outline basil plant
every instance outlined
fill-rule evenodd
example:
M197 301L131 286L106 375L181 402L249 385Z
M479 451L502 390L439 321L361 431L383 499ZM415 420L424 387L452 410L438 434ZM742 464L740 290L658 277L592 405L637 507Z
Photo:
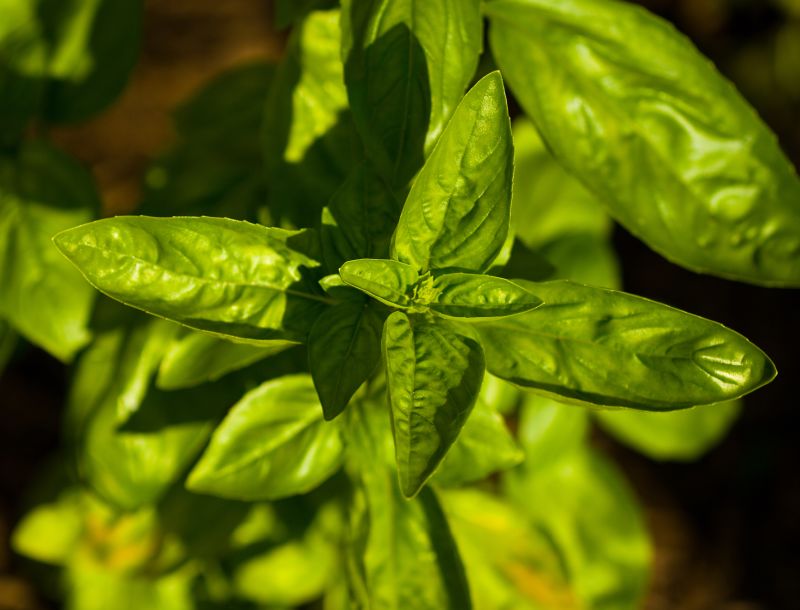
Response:
M106 218L60 231L42 256L62 267L56 247L88 281L68 284L86 302L89 283L102 294L71 345L79 347L63 428L69 472L51 475L38 502L14 533L14 548L37 561L61 566L62 593L75 610L115 607L119 600L158 609L209 608L442 609L634 609L647 588L651 549L640 508L622 473L588 441L591 423L654 459L691 460L710 448L735 420L741 397L772 381L777 371L769 358L746 338L718 323L619 290L618 268L609 239L612 218L673 262L696 271L768 286L800 286L800 182L773 135L728 81L673 27L639 7L618 0L347 0L333 1L276 2L278 23L293 28L280 65L247 65L220 76L175 112L177 141L147 172L139 214ZM524 111L511 123L507 100L509 90ZM53 306L70 305L59 297L63 272L53 279ZM24 336L43 327L25 325L1 309ZM28 203L3 188L3 202Z

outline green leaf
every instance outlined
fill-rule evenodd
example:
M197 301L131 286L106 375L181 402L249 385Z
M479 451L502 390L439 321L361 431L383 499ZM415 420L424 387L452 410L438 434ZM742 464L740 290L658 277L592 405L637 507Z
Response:
M401 489L407 498L415 495L434 471L458 436L477 399L485 368L483 352L469 327L439 319L410 318L401 312L393 312L385 322L382 341L383 357L386 368L388 396L391 413L397 465Z
M169 344L180 328L176 325L163 320L153 319L135 329L126 339L125 350L117 374L121 384L117 400L117 420L121 425L138 409L145 397L152 379L159 367Z
M155 218L140 216L105 219L61 233L55 239L57 246L81 271L92 285L113 298L126 304L199 330L256 344L275 339L304 341L310 327L328 300L319 291L311 275L319 263L303 252L308 249L309 235L304 231L291 232L228 219L200 217Z
M547 150L529 119L517 119L513 126L515 149L515 177L512 200L512 229L522 242L552 264L554 268L553 273L538 273L538 266L515 250L512 260L503 270L503 276L534 280L551 279L566 279L590 285L616 289L620 287L620 271L610 240L611 219L599 202L574 178L564 170Z
M672 410L737 398L771 381L776 373L774 366L764 353L743 337L719 324L643 298L609 290L589 287L565 281L527 283L545 303L532 312L496 321L474 324L480 333L490 373L519 385L553 394L575 401L608 406L621 406L646 410Z
M401 494L391 467L391 440L386 429L386 413L375 404L360 404L346 412L350 458L362 482L347 512L354 519L355 539L350 541L356 569L349 572L351 590L359 593L356 607L379 608L383 610L472 610L469 589L457 548L437 498L430 488L423 488L417 496L409 500Z
M528 394L524 397L518 424L518 436L520 444L524 447L526 467L533 470L542 469L560 460L566 455L579 450L588 443L590 422L588 410L558 402L548 397Z
M85 75L78 80L70 78L54 80L48 86L45 102L45 113L48 120L55 122L73 122L85 119L105 108L122 92L138 59L144 9L142 0L100 0L100 2L79 2L75 5L85 7L97 4L91 19L91 27L84 49L89 67Z
M361 135L367 155L392 187L402 190L422 165L426 155L433 147L474 75L482 47L482 23L479 0L371 0L364 2L345 0L342 4L342 28L344 33L342 46L348 95L357 127Z
M446 487L458 486L480 480L495 472L509 469L524 460L524 455L507 428L504 420L487 401L482 391L470 416L467 420L461 432L430 481Z
M292 32L285 57L279 67L268 98L262 137L269 188L269 208L277 219L288 218L296 226L309 226L316 222L320 210L330 199L348 175L354 155L351 141L355 138L347 107L347 98L340 55L341 35L339 10L313 12Z
M61 493L59 497L52 502L39 504L26 514L14 530L11 539L11 545L15 552L40 562L58 565L67 563L75 549L83 528L82 508L79 495L74 488Z
M172 390L190 387L211 381L215 381L233 371L241 369L291 348L297 344L286 341L271 341L258 346L240 343L236 343L201 333L189 332L171 344L162 359L158 370L157 385L164 390Z
M400 214L401 205L383 182L376 174L369 163L363 162L354 168L343 185L335 193L322 214L322 228L321 235L325 261L331 271L335 271L346 261L362 258L388 258L390 240Z
M156 501L178 478L202 449L217 422L225 411L243 393L244 381L237 380L205 385L201 388L168 393L149 388L135 411L121 427L118 413L120 400L131 387L129 376L139 368L141 339L136 338L152 324L166 324L136 316L133 322L101 333L79 359L69 396L65 424L67 441L76 459L79 474L94 492L112 504L130 510Z
M221 73L197 91L174 111L175 127L180 137L195 144L202 142L227 147L229 152L245 148L253 154L260 154L259 141L253 131L259 129L263 120L264 104L274 77L275 65L259 61L234 67Z
M577 610L581 607L569 587L566 574L559 555L552 542L507 501L476 489L450 490L442 494L443 505L464 562L473 597L475 610L540 610L544 609Z
M522 241L530 248L538 248L569 235L587 235L606 237L610 233L611 222L601 203L576 179L566 172L546 148L532 123L527 118L518 118L513 124L515 178L512 191L511 222L516 237Z
M219 418L235 398L230 398L235 391L215 388L209 396L209 389L205 388L166 393L151 390L139 408L121 428L117 424L115 395L112 391L86 424L79 449L80 470L92 489L109 502L126 509L133 509L156 501L178 478L201 451Z
M68 597L67 610L106 610L113 607L122 610L133 610L139 608L147 608L151 610L194 610L196 606L192 596L192 584L196 568L186 567L161 577L153 577L149 575L136 573L130 574L102 566L88 560L69 566L65 576Z
M595 416L603 429L620 441L652 459L678 461L694 461L718 444L738 418L741 410L741 404L738 400L712 405L708 405L671 413L648 413L632 411L604 411L596 413Z
M341 465L343 447L339 426L335 423L325 421L310 375L295 375L280 378L267 382L245 395L233 408L214 434L209 446L189 476L187 487L193 491L244 500L276 499L310 491L331 476Z
M498 277L488 275L461 273L451 273L436 277L433 284L435 297L429 306L435 312L445 316L467 318L504 317L532 310L541 305L542 301L527 289L511 281Z
M542 468L531 462L530 466L514 472L505 478L505 488L519 509L552 540L564 562L572 590L580 603L574 606L605 610L636 610L646 589L652 556L649 541L642 514L635 497L622 476L611 463L592 450L583 448L565 454L557 461Z
M414 288L419 278L419 274L412 266L392 260L384 259L360 259L346 262L339 271L340 276L345 283L390 306L407 308L414 304Z
M237 595L269 606L294 607L312 602L321 596L332 583L338 558L334 542L325 530L329 506L322 506L314 520L302 534L291 538L281 544L271 545L264 551L255 554L252 549L244 549L241 560L233 559L232 580ZM337 521L334 526L342 527Z
M508 231L513 165L513 147L503 82L498 72L493 72L479 81L461 101L431 155L415 180L404 206L393 239L391 257L416 267L420 271L453 268L479 272L486 270L500 252Z
M612 245L607 237L595 236L590 234L576 235L564 236L549 243L539 251L553 265L555 270L549 279L566 279L579 283L614 289L619 289L621 284L621 277L620 266Z
M760 284L800 286L800 181L774 136L738 92L688 40L667 23L633 4L601 0L494 0L484 5L491 22L490 38L495 57L524 109L533 119L552 153L602 201L617 220L667 258L691 269Z
M344 410L353 395L372 373L380 359L381 320L366 303L343 302L327 310L318 319L310 331L308 342L308 359L309 367L322 407L325 419L332 420Z
M145 174L145 191L140 213L160 216L171 215L208 215L242 219L255 219L257 209L267 198L260 135L264 114L264 101L268 94L275 70L273 66L258 62L226 71L202 88L176 110L174 120L179 139L174 147L156 160Z
M93 291L52 245L51 237L58 232L92 219L99 205L97 194L89 174L64 154L44 143L32 142L24 145L16 158L0 157L0 270L0 316L8 320L23 336L63 361L69 361L91 338L87 326L94 298Z
M275 22L278 29L282 29L300 21L313 11L322 8L332 8L335 4L335 0L278 0L275 4Z

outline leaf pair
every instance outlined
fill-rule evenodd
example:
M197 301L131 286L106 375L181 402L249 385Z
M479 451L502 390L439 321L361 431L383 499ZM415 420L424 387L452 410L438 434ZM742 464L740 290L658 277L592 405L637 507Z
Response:
M512 315L533 309L541 304L541 300L523 287L509 280L489 275L465 273L441 273L421 275L410 265L392 260L359 259L345 263L340 270L340 276L345 283L389 306L414 312L429 311L442 316L454 318L488 318Z

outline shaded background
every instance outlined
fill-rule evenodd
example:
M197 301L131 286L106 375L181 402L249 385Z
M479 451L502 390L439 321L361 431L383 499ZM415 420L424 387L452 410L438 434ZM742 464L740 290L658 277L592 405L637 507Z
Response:
M744 413L724 442L701 461L684 465L658 464L639 456L598 433L595 441L614 456L629 476L645 508L656 551L652 582L644 607L649 610L788 610L800 607L800 424L794 388L800 377L800 291L763 289L694 274L666 262L619 228L614 241L622 260L625 289L719 321L746 335L773 357L780 372L778 380L746 401ZM107 212L128 212L135 208L145 167L174 140L169 111L209 79L228 68L255 59L279 59L286 36L272 31L271 3L265 0L151 0L147 1L141 60L124 94L110 109L86 124L53 130L54 140L91 168L102 192ZM800 0L645 0L641 3L675 23L732 79L779 136L783 147L800 166ZM31 610L49 607L26 580L8 546L9 533L21 514L21 498L26 487L57 446L67 376L63 366L40 351L27 347L0 378L0 610Z

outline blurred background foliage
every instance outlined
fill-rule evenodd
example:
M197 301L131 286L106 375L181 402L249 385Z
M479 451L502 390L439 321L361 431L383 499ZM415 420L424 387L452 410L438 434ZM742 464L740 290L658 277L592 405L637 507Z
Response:
M538 442L537 427L560 418L546 399L529 399L520 411L519 434L526 450L548 465L537 477L519 468L503 480L508 496L548 498L558 489L569 488L575 516L591 497L593 514L574 522L542 503L527 508L557 542L573 549L593 548L591 539L577 543L569 537L592 531L592 517L612 528L622 543L601 550L616 566L640 562L649 552L637 545L638 517L608 516L604 492L633 505L633 496L607 458L619 465L645 508L645 522L654 540L654 562L644 607L650 610L781 610L795 607L800 594L800 484L795 470L800 458L793 381L800 373L793 343L800 340L797 291L770 291L692 274L666 262L608 221L577 184L570 184L542 148L529 122L516 120L517 184L514 190L547 202L567 198L586 213L565 216L539 209L536 233L518 235L526 247L542 252L561 274L592 283L619 287L719 320L749 336L774 357L782 377L751 399L682 420L632 412L593 414L598 425L589 429L588 415L571 413L557 423L565 451ZM60 175L75 177L65 189L84 205L65 222L102 213L215 214L274 221L281 209L252 207L253 200L285 201L291 215L291 197L323 197L336 177L303 184L304 193L267 188L298 169L279 155L262 171L261 111L247 102L262 96L275 110L290 102L268 91L270 82L294 83L301 71L286 29L310 2L274 4L266 0L146 0L143 15L137 1L43 0L37 20L44 34L14 27L31 21L13 0L0 0L0 92L14 90L15 96L0 96L0 134L12 134L21 117L39 116L26 135L47 135L93 174L99 194L85 186L81 168ZM323 542L341 516L325 502L324 491L308 500L319 513L276 504L249 505L171 491L156 508L131 501L132 511L120 520L93 496L44 480L30 495L29 486L60 445L61 429L81 424L80 400L63 413L69 378L59 361L21 341L0 321L0 363L14 355L0 382L0 609L32 610L54 606L31 583L31 565L11 552L11 531L37 496L48 499L25 522L38 536L26 538L26 528L16 530L14 548L45 563L75 565L76 608L83 592L109 589L103 564L123 575L111 590L176 610L189 606L188 575L173 569L182 553L211 557L220 554L219 539L193 539L190 522L214 522L223 539L233 541L223 561L236 567L235 592L264 605L291 605L316 592L334 560ZM730 77L776 132L784 149L800 166L800 0L645 0L641 3L675 23ZM468 544L475 540L525 541L518 552L547 556L541 534L511 528L517 516L485 494L469 490L450 493L445 503L468 567L481 565L483 547ZM577 551L567 559L572 566L586 566L577 587L584 599L597 599L612 575L591 570L598 563ZM123 349L117 331L100 334L90 353L100 362ZM125 576L143 568L173 574L145 592ZM78 332L49 351L66 361L88 340ZM286 591L272 590L267 598L258 583L288 565ZM268 120L264 130L288 146L303 147L281 123ZM124 506L126 489L115 484L126 473L112 473L105 494ZM493 530L469 520L478 506L499 516ZM493 564L504 558L492 557L471 579L496 584ZM331 164L324 142L303 158L307 163ZM336 125L345 100L333 98L323 131ZM25 156L35 168L38 159L62 155L53 149L33 147ZM215 599L230 582L205 578L205 597ZM159 379L172 390L182 387L162 363ZM88 297L78 293L69 308L80 319ZM54 578L53 572L33 566L40 583ZM46 348L46 340L34 326L25 333ZM552 602L571 607L551 582ZM85 602L113 609L118 598ZM114 401L104 408L112 425L118 406ZM176 431L191 441L201 426ZM132 343L145 321L131 321ZM278 74L272 65L286 54L290 58ZM118 393L136 400L136 388L122 388ZM720 442L715 450L693 463L709 445ZM53 195L37 191L35 197L48 202ZM575 443L590 434L591 448ZM680 432L687 424L693 427L691 439ZM89 369L87 387L99 382ZM156 411L160 392L148 398ZM253 355L238 352L227 357L248 359ZM73 392L81 391L79 366ZM327 66L313 66L325 79ZM531 224L518 216L517 227Z

